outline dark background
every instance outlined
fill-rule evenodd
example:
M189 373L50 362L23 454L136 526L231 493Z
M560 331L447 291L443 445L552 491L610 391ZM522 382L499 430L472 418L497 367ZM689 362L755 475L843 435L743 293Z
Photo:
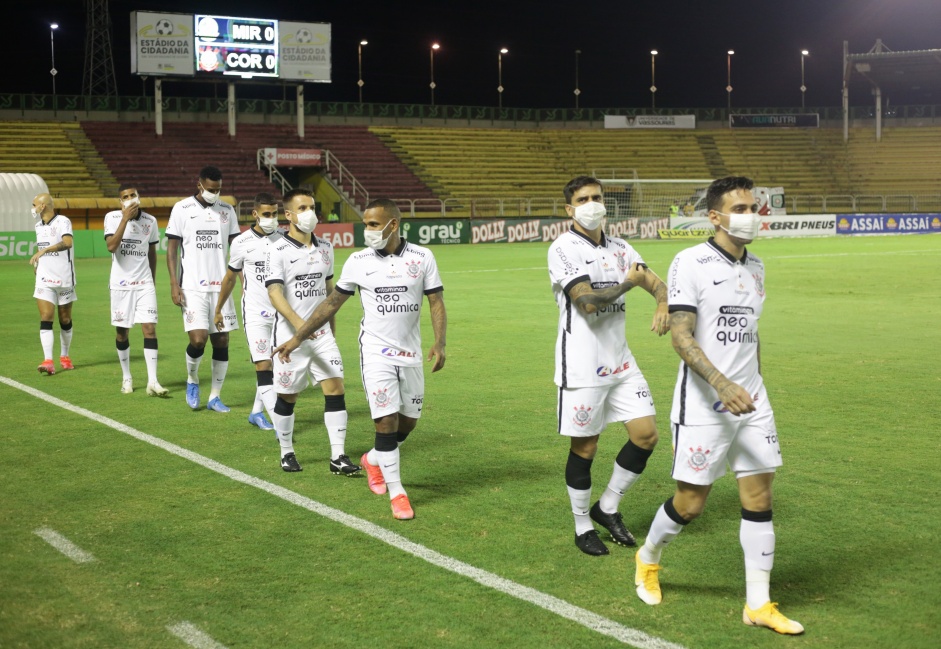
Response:
M153 79L146 84L130 72L129 13L134 10L201 13L332 23L332 84L306 84L307 101L357 101L357 44L364 38L370 41L363 54L364 101L388 103L430 103L429 48L436 39L443 46L435 55L436 103L481 106L497 105L497 53L502 46L511 50L503 59L504 107L574 107L575 50L579 48L579 82L581 107L650 107L650 49L656 49L657 107L721 107L726 105L727 50L732 48L732 107L800 106L800 49L811 50L806 62L807 106L838 106L841 100L843 40L849 40L851 53L868 52L879 38L894 51L941 48L941 0L713 0L621 2L403 1L390 0L313 2L273 0L247 2L243 0L111 0L112 40L118 91L122 95L153 94ZM49 23L61 25L55 34L56 88L58 95L81 94L85 52L85 13L83 0L31 1L6 8L8 33L0 92L52 93ZM888 104L941 103L940 81L934 88L886 90ZM225 96L225 86L208 82L167 82L163 85L165 95ZM242 85L238 97L294 98L293 86L275 83ZM853 105L872 103L867 84L859 80L850 88Z

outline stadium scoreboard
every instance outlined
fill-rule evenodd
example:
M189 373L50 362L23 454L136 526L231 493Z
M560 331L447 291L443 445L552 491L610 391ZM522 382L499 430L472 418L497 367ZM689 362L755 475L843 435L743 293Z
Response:
M195 15L195 44L196 68L198 73L214 75L234 75L244 77L277 77L279 69L278 20L202 15Z

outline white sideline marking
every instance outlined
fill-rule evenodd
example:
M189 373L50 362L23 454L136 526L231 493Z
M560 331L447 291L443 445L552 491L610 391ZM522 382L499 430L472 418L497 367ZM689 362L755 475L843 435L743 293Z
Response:
M187 644L196 649L226 649L225 646L217 642L210 636L202 631L196 626L190 622L183 621L166 627L169 632L180 639Z
M34 533L45 541L54 548L72 560L77 563L86 563L95 561L95 557L90 553L83 550L68 539L50 528L45 527L34 530Z
M626 626L553 596L517 583L435 551L379 526L326 505L274 484L229 467L211 459L88 410L1 375L0 382L29 394L48 403L80 415L164 450L238 482L251 486L355 530L428 562L488 587L537 606L589 629L639 649L685 649L679 645ZM624 596L631 597L629 580Z

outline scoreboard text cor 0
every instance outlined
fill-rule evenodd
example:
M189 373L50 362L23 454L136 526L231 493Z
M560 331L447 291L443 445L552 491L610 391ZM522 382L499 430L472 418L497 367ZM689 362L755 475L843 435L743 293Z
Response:
M245 77L277 77L279 73L279 54L278 21L271 19L260 19L202 15L195 15L195 51L197 72L202 74L223 75L233 75Z

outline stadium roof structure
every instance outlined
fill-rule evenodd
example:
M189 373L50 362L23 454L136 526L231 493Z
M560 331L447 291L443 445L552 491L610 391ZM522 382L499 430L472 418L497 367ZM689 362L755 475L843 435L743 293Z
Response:
M895 52L886 47L880 38L868 53L850 54L848 50L848 42L844 41L843 88L844 123L844 140L848 139L848 106L849 84L856 75L869 81L872 86L876 105L876 139L881 141L882 89L895 89L916 90L941 88L941 49L920 50Z

